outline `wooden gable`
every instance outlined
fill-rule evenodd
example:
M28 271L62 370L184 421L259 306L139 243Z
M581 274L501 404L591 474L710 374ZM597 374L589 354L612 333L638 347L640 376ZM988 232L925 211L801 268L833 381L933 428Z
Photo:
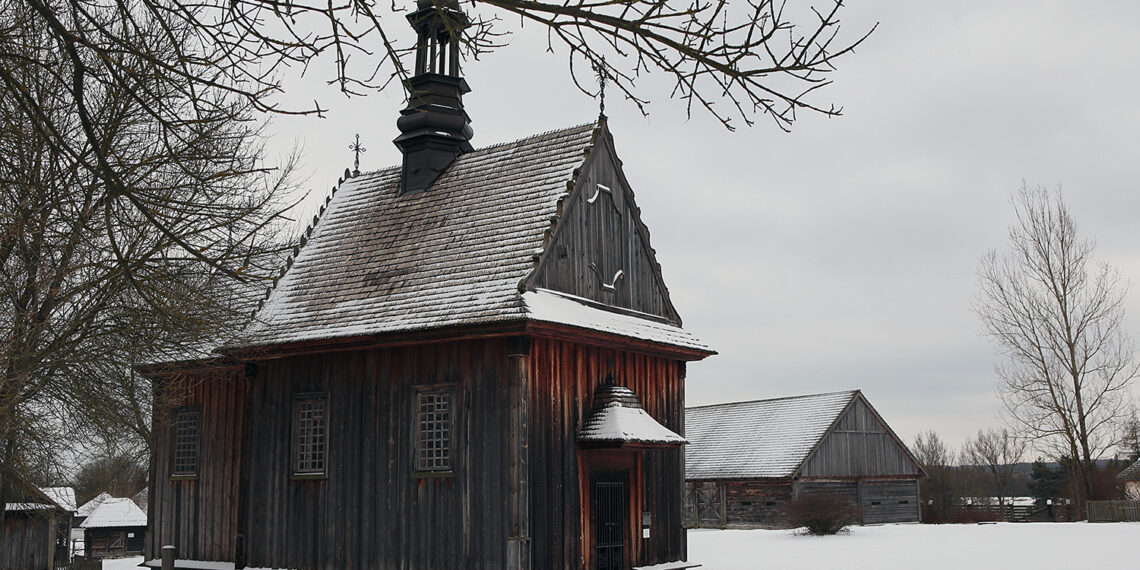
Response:
M861 394L857 394L805 460L796 474L804 477L921 475L921 468L905 446Z
M670 301L654 252L650 245L648 230L641 220L632 190L621 169L609 131L602 122L599 136L576 176L572 191L560 204L559 212L536 269L526 282L526 290L547 289L564 293L605 305L656 317L671 324L681 325L680 317Z

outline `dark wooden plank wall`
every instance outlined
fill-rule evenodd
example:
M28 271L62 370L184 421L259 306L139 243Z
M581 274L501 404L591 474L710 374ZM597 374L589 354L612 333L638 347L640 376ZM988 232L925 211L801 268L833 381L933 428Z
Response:
M664 426L678 433L683 433L684 403L684 363L673 360L548 339L534 339L531 350L529 478L532 557L534 569L564 569L586 567L584 558L589 545L586 515L589 497L583 497L578 461L580 452L575 443L578 430L591 408L594 389L612 372L617 384L631 388L639 397L647 412ZM683 516L683 451L679 449L660 449L633 452L641 455L640 477L631 473L631 491L638 495L635 505L651 514L650 539L642 539L639 531L632 539L636 565L647 565L684 558L686 550ZM632 515L639 520L640 511Z
M609 305L658 316L679 324L679 318L671 306L648 242L648 233L639 222L639 213L632 199L632 195L611 156L607 141L601 139L595 147L580 174L575 192L564 202L562 215L551 243L546 246L543 261L534 278L533 286L561 291ZM608 284L619 269L625 272L613 290L602 287L603 282ZM593 203L587 201L597 191L597 183L611 188L612 193L600 192ZM597 273L589 267L592 263L597 269Z
M920 471L895 439L877 419L861 400L856 399L831 430L824 437L816 449L805 462L800 472L800 476L813 477L881 476L898 475L917 476Z
M55 521L52 511L38 511L30 513L8 512L4 518L0 536L0 568L16 570L44 570L50 567L55 546Z
M159 383L159 406L155 409L147 536L144 555L149 559L157 558L163 545L176 545L180 558L232 562L237 546L240 455L245 414L246 386L242 367L231 367L193 375L180 375L162 379ZM196 479L171 479L172 410L181 406L201 406L199 473Z
M901 522L919 522L919 499L917 478L909 480L888 480L882 481L870 480L864 481L860 494L862 499L861 510L864 524L871 524Z
M333 569L504 569L508 538L508 404L503 377L507 361L506 339L493 339L292 357L263 363L251 384L248 452L249 480L245 507L247 562L250 566ZM454 384L457 396L453 442L455 468L453 477L415 478L414 474L414 388L445 383ZM295 393L328 392L329 442L328 471L326 479L300 480L291 477L292 407Z

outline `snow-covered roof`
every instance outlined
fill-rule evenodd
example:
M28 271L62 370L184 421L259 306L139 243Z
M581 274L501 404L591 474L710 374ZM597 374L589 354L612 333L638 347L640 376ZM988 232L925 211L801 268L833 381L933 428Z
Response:
M1140 460L1118 473L1117 478L1127 481L1140 481Z
M449 327L530 320L563 324L712 352L684 329L635 316L613 313L541 291L520 292L520 283L534 272L536 260L543 253L544 239L576 174L599 135L600 124L591 123L469 152L458 157L429 191L399 197L400 167L349 177L335 191L315 228L246 331L230 348L277 345L318 340Z
M664 427L643 409L636 394L627 387L611 385L602 385L595 391L593 409L578 435L579 442L588 444L605 445L618 445L631 444L676 446L687 442L683 437Z
M83 528L131 527L147 525L147 515L129 498L108 498L95 508L80 525Z
M84 517L88 516L104 502L112 497L111 495L105 492L101 492L95 497L85 503L77 509L77 516Z
M792 476L843 411L859 392L857 390L687 408L685 427L689 444L686 448L686 478L692 480L738 478L779 478Z
M77 511L75 490L71 487L41 487L40 491L46 495L61 508L65 510L73 513Z

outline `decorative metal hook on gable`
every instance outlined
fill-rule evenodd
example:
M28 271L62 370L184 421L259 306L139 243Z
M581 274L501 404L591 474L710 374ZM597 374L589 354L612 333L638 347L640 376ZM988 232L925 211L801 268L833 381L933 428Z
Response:
M612 195L613 193L611 188L605 185L599 183L597 184L593 195L587 198L587 203L593 204L598 198L603 191Z
M612 291L616 290L616 285L624 277L624 270L620 269L615 273L609 283L606 283L596 264L591 263L588 267L596 276L601 284L602 288L606 290Z

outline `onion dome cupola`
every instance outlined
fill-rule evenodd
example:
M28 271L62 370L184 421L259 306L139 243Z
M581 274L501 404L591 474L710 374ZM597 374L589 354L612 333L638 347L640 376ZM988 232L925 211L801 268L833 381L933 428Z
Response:
M401 134L393 141L403 154L401 194L417 193L428 189L459 154L474 150L470 143L473 132L462 102L462 95L471 90L460 74L459 50L463 32L471 23L454 0L417 0L417 10L406 16L418 35L414 75L404 83L408 91L408 107L403 110L397 124Z

